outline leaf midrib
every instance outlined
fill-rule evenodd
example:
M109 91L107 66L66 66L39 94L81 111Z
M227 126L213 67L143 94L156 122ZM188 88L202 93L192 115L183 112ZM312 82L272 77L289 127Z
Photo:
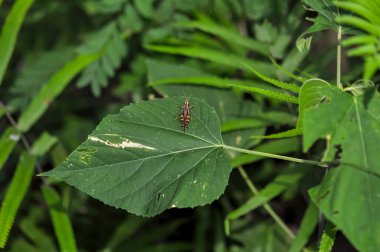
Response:
M151 159L153 159L166 156L169 155L196 150L206 149L211 148L221 148L225 145L210 145L212 146L207 146L199 148L194 148L176 151L175 151L168 153L152 156L146 157L139 159L125 161L117 163L108 164L99 166L94 166L86 168L74 169L71 168L69 171L57 171L53 173L72 172L73 172L81 170L89 170L105 168L106 167L115 165L126 164L132 162L143 161ZM89 145L89 147L95 147L96 149L96 146L93 146ZM46 174L50 172L45 173Z

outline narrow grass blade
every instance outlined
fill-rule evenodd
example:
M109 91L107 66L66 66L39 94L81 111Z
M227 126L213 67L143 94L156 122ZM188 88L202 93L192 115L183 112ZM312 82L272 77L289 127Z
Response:
M74 252L77 251L76 243L75 242L74 235L70 220L66 210L62 205L61 200L59 194L55 190L48 186L43 186L42 189L43 195L48 205L50 214L53 224L55 233L59 243L60 251Z
M57 138L53 136L46 132L44 132L34 143L31 151L33 155L38 156L42 156L48 151L49 151L52 146L57 142Z
M271 65L267 63L260 61L256 61L247 59L243 57L239 57L235 55L213 49L205 48L197 46L178 46L156 45L146 45L145 47L150 50L163 53L173 54L180 55L206 60L217 63L236 68L241 68L241 63L246 64L251 66L261 72L269 75L273 74L273 70Z
M318 221L318 216L319 212L317 207L311 202L310 202L302 221L300 228L297 234L295 239L292 243L291 247L288 252L297 252L302 251L303 247L304 248L313 232L317 225Z
M0 84L1 86L5 73L6 69L14 49L18 34L26 13L30 7L34 0L17 0L13 5L11 10L9 14L6 19L1 32L0 39ZM0 3L1 6L1 0Z
M36 96L33 101L26 110L22 113L18 123L18 129L24 132L28 131L33 125L42 115L47 109L51 102L57 97L76 75L92 62L98 58L98 54L93 54L89 55L80 55L68 63L49 80L43 87Z
M12 181L7 191L3 202L0 211L0 248L4 248L6 244L9 233L12 226L18 209L26 193L34 173L35 158L27 153L22 153L14 176L13 175Z
M273 139L288 138L297 136L302 135L303 130L301 129L303 128L297 128L293 129L278 133L264 136L252 136L252 138L269 139Z

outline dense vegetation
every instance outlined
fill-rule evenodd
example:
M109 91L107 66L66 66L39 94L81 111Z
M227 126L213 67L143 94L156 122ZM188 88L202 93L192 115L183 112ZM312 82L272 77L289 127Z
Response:
M300 1L266 0L96 0L76 1L72 0L40 1L26 0L0 1L0 214L0 247L10 251L295 251L377 251L380 246L380 163L377 157L380 150L380 97L376 86L380 64L380 0L306 0Z

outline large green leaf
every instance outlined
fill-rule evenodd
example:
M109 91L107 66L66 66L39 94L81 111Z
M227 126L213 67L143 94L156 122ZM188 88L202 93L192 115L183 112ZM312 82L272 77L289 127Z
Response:
M380 218L378 214L380 210L380 164L378 158L380 150L380 102L379 95L374 89L370 89L360 96L353 96L334 87L325 86L319 90L326 98L319 107L306 109L304 113L304 151L308 150L315 141L320 138L328 138L328 143L324 161L331 161L340 156L340 163L338 167L330 170L324 179L320 188L311 192L311 196L328 219L337 225L350 240L357 249L364 251L377 251L380 246Z
M84 143L71 153L67 160L53 170L43 174L62 180L76 187L80 190L110 205L122 208L139 215L153 216L169 208L177 208L192 207L209 203L221 195L226 187L231 169L231 165L223 148L223 142L221 137L219 120L214 110L204 102L196 98L190 100L192 106L191 113L192 117L188 128L185 133L179 122L175 120L180 110L179 106L184 102L184 97L177 97L138 103L123 108L119 114L106 117Z

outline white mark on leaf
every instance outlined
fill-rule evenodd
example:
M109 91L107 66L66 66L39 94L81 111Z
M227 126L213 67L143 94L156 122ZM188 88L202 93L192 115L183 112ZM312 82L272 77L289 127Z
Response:
M120 148L122 149L127 148L138 148L152 150L156 150L158 149L148 146L144 145L140 143L133 142L127 139L125 139L120 143L114 143L108 140L104 140L97 137L91 136L89 136L88 139L95 142L99 142L111 147Z

